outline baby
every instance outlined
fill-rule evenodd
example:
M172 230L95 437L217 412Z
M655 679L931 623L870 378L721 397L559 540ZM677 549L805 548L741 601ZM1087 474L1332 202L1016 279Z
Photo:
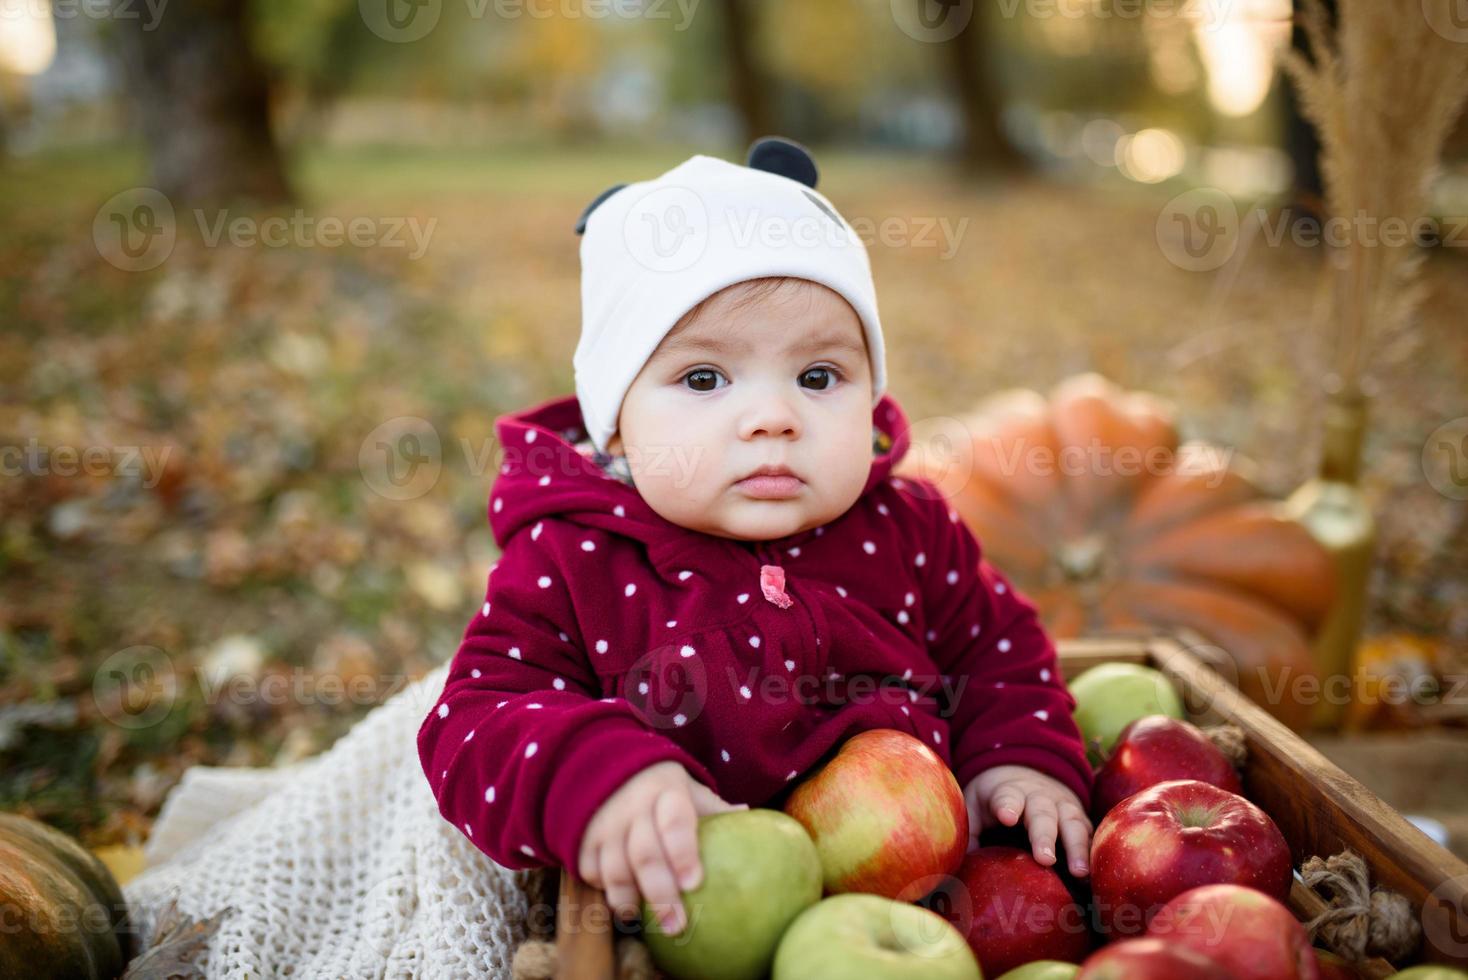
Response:
M982 557L980 545L932 483L892 475L910 443L906 417L886 389L883 340L865 246L815 189L816 167L799 145L764 139L743 166L699 155L653 180L608 190L582 216L583 332L575 357L577 393L496 420L505 459L491 494L488 516L502 554L491 568L484 603L467 627L441 697L418 731L418 753L442 813L492 859L510 868L562 865L602 889L618 916L633 917L644 898L670 933L688 923L679 895L702 880L695 827L701 814L779 803L798 780L860 730L896 728L926 743L954 770L968 805L971 839L987 826L1024 822L1036 860L1054 865L1058 838L1073 874L1087 874L1090 770L1052 646L1031 603Z

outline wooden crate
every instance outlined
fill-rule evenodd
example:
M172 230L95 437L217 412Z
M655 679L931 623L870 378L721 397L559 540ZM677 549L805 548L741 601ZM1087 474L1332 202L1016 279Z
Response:
M1243 776L1245 794L1274 818L1290 845L1296 869L1309 855L1330 856L1348 847L1362 855L1371 870L1373 883L1404 895L1420 913L1424 929L1423 960L1468 968L1468 865L1427 837L1374 794L1233 688L1192 651L1217 649L1188 630L1150 636L1117 636L1058 641L1062 669L1067 679L1105 661L1150 664L1168 676L1183 695L1189 720L1201 725L1232 723L1244 731L1249 753ZM563 872L557 923L558 976L563 980L610 980L614 977L611 917L600 892ZM1326 907L1323 899L1296 879L1288 904L1299 918L1307 920ZM1385 961L1373 960L1362 971L1369 977L1387 976L1395 971Z

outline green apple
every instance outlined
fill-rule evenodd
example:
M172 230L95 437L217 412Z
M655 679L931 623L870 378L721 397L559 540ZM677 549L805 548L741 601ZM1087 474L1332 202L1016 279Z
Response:
M757 808L702 817L698 829L699 854L705 876L697 888L681 893L688 925L675 936L663 932L651 907L643 903L644 938L656 964L665 974L684 980L753 980L767 975L781 936L797 915L819 901L822 891L822 867L814 843L799 822L777 810Z
M1100 739L1102 753L1109 751L1120 732L1129 723L1144 716L1161 714L1180 719L1184 717L1183 705L1177 691L1167 677L1155 669L1138 664L1104 663L1086 670L1069 683L1069 689L1076 701L1074 718L1089 748L1093 739Z
M776 952L771 980L906 980L915 976L927 980L982 980L980 967L964 936L940 915L919 906L867 893L849 893L830 896L805 911L790 925Z
M997 980L1073 980L1081 968L1076 964L1053 960L1037 960L1015 968L1001 975Z
M1468 973L1455 968L1436 965L1420 965L1398 972L1393 975L1398 980L1468 980Z

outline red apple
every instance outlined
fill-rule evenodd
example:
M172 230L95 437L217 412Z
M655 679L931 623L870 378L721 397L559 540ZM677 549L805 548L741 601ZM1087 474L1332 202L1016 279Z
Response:
M950 874L964 857L968 839L967 810L957 781L942 759L918 738L893 729L872 729L850 737L827 763L795 788L783 809L807 828L821 858L825 888L829 893L868 892L894 899L920 879Z
M1162 940L1153 938L1133 938L1114 943L1103 948L1085 960L1074 980L1211 980L1232 980L1228 972L1204 956L1185 948L1174 946Z
M1225 967L1236 980L1319 980L1317 961L1304 928L1283 903L1255 889L1233 884L1217 884L1193 888L1176 896L1158 911L1148 930L1148 936L1201 954Z
M1263 811L1241 796L1197 780L1172 780L1155 785L1122 801L1107 814L1096 828L1091 851L1091 881L1097 917L1103 932L1113 936L1141 933L1158 908L1182 892L1203 885L1222 883L1252 886L1281 901L1287 896L1292 879L1291 853L1281 832Z
M1093 814L1098 821L1116 804L1135 793L1161 782L1177 779L1197 779L1233 793L1242 794L1242 786L1233 765L1215 745L1193 725L1164 715L1150 715L1131 722L1119 734L1112 753L1096 774L1093 791Z
M1090 934L1084 913L1057 872L1036 862L1029 851L1011 847L986 846L967 855L954 876L948 879L923 903L946 917L965 935L981 966L984 976L995 976L1034 960L1058 960L1079 964L1090 948Z

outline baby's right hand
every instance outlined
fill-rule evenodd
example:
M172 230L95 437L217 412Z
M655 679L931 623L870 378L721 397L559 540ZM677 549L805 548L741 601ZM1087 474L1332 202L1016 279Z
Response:
M687 922L680 892L697 888L702 879L697 840L698 819L704 815L748 808L746 804L731 805L690 775L680 763L667 761L656 763L634 775L606 799L587 824L578 855L578 877L605 891L609 905L621 919L634 919L640 914L639 895L653 908L665 933L672 935L681 932Z

